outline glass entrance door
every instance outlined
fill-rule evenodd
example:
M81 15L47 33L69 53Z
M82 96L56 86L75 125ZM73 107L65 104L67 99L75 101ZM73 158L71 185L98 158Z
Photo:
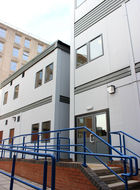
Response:
M97 113L84 116L77 117L76 120L76 126L85 126L94 132L103 139L108 142L108 134L107 117L107 113L105 112L100 112L102 113ZM89 150L90 150L94 153L101 153L108 154L109 152L108 147L92 134L86 131L86 145ZM78 130L76 136L77 145L78 144L83 144L83 130ZM91 163L94 162L98 162L97 159L94 158L90 156L87 156L87 162ZM79 155L77 157L77 161L83 161L83 156ZM83 149L81 146L77 146L77 151L82 151L83 153ZM102 158L103 161L107 161L109 159L105 158Z

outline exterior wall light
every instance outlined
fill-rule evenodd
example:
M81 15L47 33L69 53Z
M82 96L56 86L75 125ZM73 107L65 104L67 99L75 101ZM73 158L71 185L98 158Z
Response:
M110 94L115 94L116 90L116 87L113 85L107 87L107 92Z

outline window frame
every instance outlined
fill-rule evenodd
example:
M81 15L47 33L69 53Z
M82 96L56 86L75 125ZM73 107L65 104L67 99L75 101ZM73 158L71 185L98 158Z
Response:
M54 63L52 63L50 64L45 67L45 74L44 83L47 83L53 80L54 67ZM52 79L47 81L46 79L47 73L46 75L47 71L46 73L47 67L50 67L48 66L52 65Z
M29 52L25 51L23 51L22 59L25 61L28 61L29 56ZM27 59L24 59L24 57L27 57ZM26 55L27 52L28 55Z
M30 47L31 40L26 38L25 37L24 46L24 47L29 49ZM30 44L27 43L28 41L29 43Z
M40 135L36 134L34 136L33 129L33 128L36 124L38 128L38 132L34 132L37 133L39 133L39 123L34 123L33 125L32 123L31 134L32 134L31 137L31 143L33 143L37 142L38 136ZM32 139L35 138L35 140ZM37 138L37 139L36 140L36 138Z
M0 131L0 144L2 144L3 138L3 131Z
M103 40L103 35L101 34L99 35L90 41L89 42L89 49L88 47L89 51L89 62L90 62L97 59L102 56L104 55L104 51ZM102 53L102 54L92 59L90 57L90 53L91 55L90 50L90 43L97 39L98 38L101 37Z
M16 59L19 55L19 49L15 47L13 47L13 57L16 57ZM16 54L17 52L17 55L14 55L14 53ZM14 50L15 50L16 51L14 51Z
M89 57L88 53L89 55L88 50L88 43L85 43L85 44L76 49L76 69L81 67L88 63L88 58ZM87 54L87 62L82 65L78 66L77 65L77 51L83 47L86 46Z
M36 71L35 78L35 88L37 88L41 86L42 86L43 82L43 69L39 70L37 73ZM42 72L41 84L39 85L37 85L37 74L39 73Z
M4 94L3 105L7 104L8 98L8 92L7 90ZM7 98L6 96L7 93Z
M21 36L17 34L15 34L15 38L14 43L19 44L21 43ZM19 37L19 42L17 39L16 41L17 37Z
M0 26L0 30L3 30L5 32L4 35L5 36L2 35L1 37L1 31L0 34L0 38L6 38L6 29L5 29L1 27Z
M44 142L50 142L50 137L51 136L50 133L46 133L47 134L49 135L49 137L47 137L49 140L46 140L44 138L43 135L45 135L45 133L44 134L43 133L41 134L41 141L43 144ZM48 131L51 131L51 120L48 121L44 121L44 122L43 121L41 125L42 127L41 127L41 132L43 132L43 123L49 123L49 130ZM44 131L44 132L46 132Z
M13 98L14 100L18 98L19 94L19 84L15 86L14 90L14 94ZM17 94L16 89L18 86L18 92Z

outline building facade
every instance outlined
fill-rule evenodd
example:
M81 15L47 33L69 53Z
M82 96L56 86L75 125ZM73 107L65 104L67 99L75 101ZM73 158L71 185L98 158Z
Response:
M140 13L140 0L118 0L114 1L104 0L75 0L74 3L73 26L73 37L71 51L71 80L70 90L71 94L70 96L71 100L70 109L70 127L79 126L86 126L107 141L109 141L109 131L124 131L138 139L140 139L140 64L140 35L139 37L140 29L139 21ZM96 140L95 138L93 142L91 138L87 136L88 147L94 152L101 153L107 153L110 151ZM132 143L126 139L127 146L136 153L140 154L140 149L138 144ZM77 136L73 133L70 137L74 144L76 141L80 141L80 132ZM117 143L118 139L113 138L113 145ZM90 158L88 162L92 162Z
M52 45L21 68L3 82L1 84L0 95L1 99L0 106L0 141L6 138L24 134L34 133L60 129L65 128L69 123L69 66L70 68L69 59L70 47L60 41L58 41ZM37 136L28 137L30 142L37 142ZM42 136L42 140L45 138L53 138L55 134L51 133L51 135L47 136ZM52 141L49 143L53 143Z
M40 40L35 38L32 36L22 32L7 25L2 23L0 23L0 83L24 65L30 60L32 59L40 53L49 46L48 44Z

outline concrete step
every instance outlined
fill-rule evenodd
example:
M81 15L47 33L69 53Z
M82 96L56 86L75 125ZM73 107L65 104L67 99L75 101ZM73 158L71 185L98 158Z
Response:
M123 182L118 182L109 184L108 183L108 187L112 189L113 190L124 190L125 186ZM135 189L140 187L140 182L136 180L128 180L128 184L129 190L135 190Z
M111 175L100 176L100 179L106 183L107 184L116 183L114 182L118 182L121 180L117 178L119 177L117 177L113 174ZM121 177L121 176L120 172L118 175Z
M98 169L94 169L92 168L93 171L99 176L111 175L113 173L111 172L106 168L104 168L102 169L103 168ZM111 167L111 169L117 173L123 173L121 169L122 168L116 167Z

